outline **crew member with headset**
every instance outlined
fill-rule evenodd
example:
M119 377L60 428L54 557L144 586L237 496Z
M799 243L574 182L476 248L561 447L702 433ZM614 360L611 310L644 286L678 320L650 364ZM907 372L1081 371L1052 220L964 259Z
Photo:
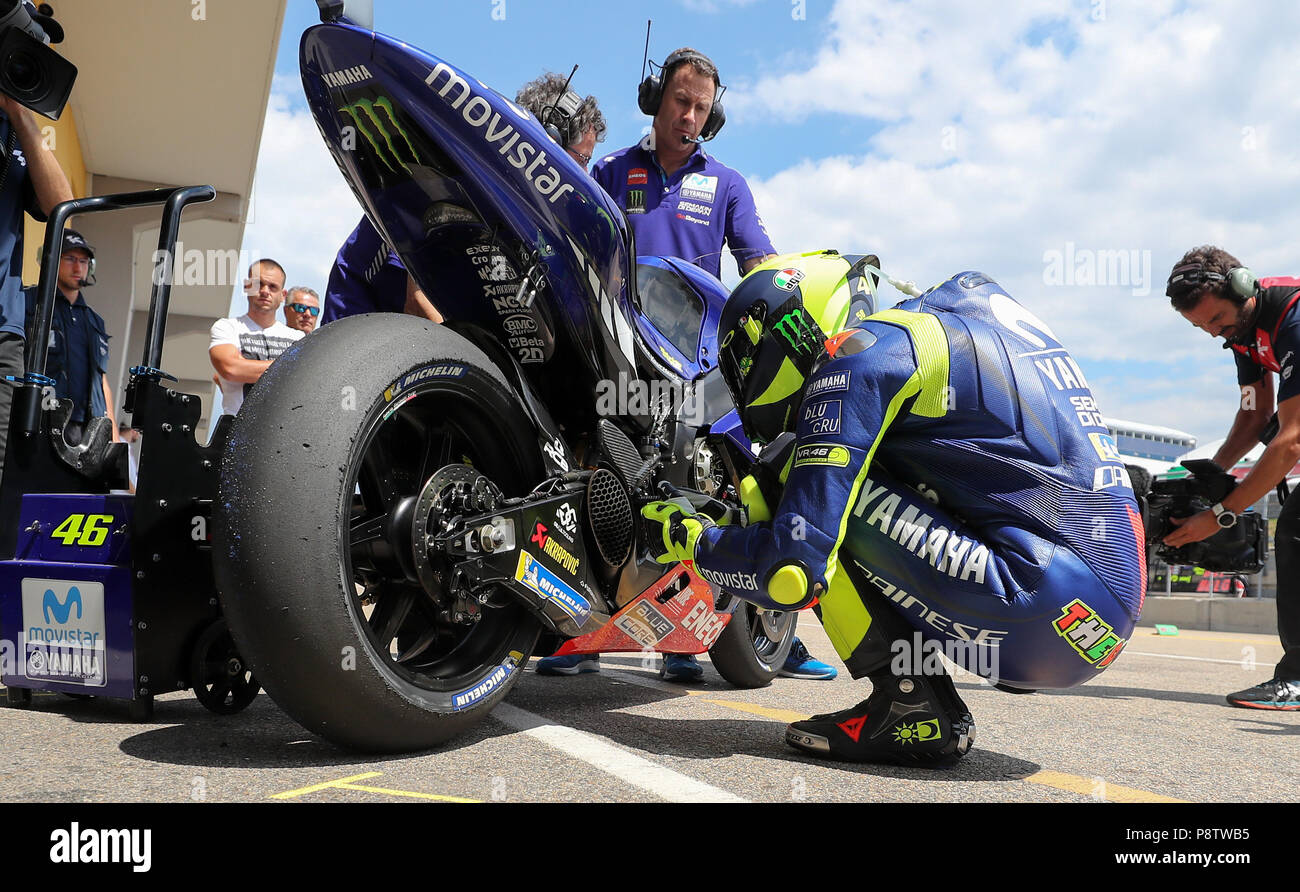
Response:
M687 47L669 54L661 69L661 76L650 74L637 89L639 110L653 118L652 130L636 145L603 157L597 164L592 175L626 213L636 235L638 254L683 257L718 278L724 241L730 249L742 275L775 253L744 177L705 152L701 144L715 138L727 119L720 101L723 91L716 66L704 55Z
M1234 353L1242 399L1229 433L1212 460L1221 468L1230 470L1259 440L1274 413L1274 372L1278 377L1276 404L1279 429L1251 470L1218 505L1185 519L1172 519L1181 526L1164 539L1174 547L1200 541L1236 524L1237 516L1282 483L1300 458L1300 374L1294 374L1300 354L1300 277L1258 278L1233 256L1217 246L1201 246L1188 251L1171 271L1166 293L1175 309L1189 322L1214 337L1223 337ZM1274 532L1277 576L1277 623L1284 654L1267 682L1227 695L1227 703L1237 707L1280 710L1300 710L1300 497L1285 500Z
M95 285L95 258L93 249L81 234L71 229L64 229L56 291L62 300L55 299L46 372L53 379L56 397L73 401L72 413L64 427L64 436L70 446L81 444L85 427L92 418L107 416L112 422L112 440L117 441L119 437L114 417L112 392L106 374L109 358L109 339L103 319L85 301L81 289ZM23 290L29 327L34 323L38 285Z
M715 137L727 119L720 101L723 91L717 67L708 57L691 48L680 48L666 57L659 74L646 77L638 87L638 107L654 119L650 132L638 144L601 158L592 175L624 211L634 232L638 254L680 257L719 277L724 240L743 275L776 253L758 213L750 189L741 174L707 154L701 145ZM813 658L797 637L780 672L782 676L809 679L833 679L838 670ZM539 674L569 674L598 671L597 655L570 655L546 658L538 664ZM704 671L693 655L667 654L661 666L661 676L671 681L693 681L702 677Z

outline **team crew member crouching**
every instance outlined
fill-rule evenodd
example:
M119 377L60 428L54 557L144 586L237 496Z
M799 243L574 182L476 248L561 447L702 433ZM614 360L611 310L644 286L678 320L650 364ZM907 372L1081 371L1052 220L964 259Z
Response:
M1092 679L1116 659L1139 617L1145 586L1143 531L1135 496L1081 370L1048 328L981 273L965 273L825 341L787 275L761 272L738 285L720 320L721 366L749 437L764 444L791 430L798 436L784 471L784 491L771 521L721 528L671 502L652 503L643 510L652 547L663 562L692 561L702 575L756 605L785 610L813 606L852 677L872 680L872 695L853 707L789 725L786 742L817 755L853 761L952 762L969 750L975 727L941 662L915 652L938 650L1012 690L1070 687Z

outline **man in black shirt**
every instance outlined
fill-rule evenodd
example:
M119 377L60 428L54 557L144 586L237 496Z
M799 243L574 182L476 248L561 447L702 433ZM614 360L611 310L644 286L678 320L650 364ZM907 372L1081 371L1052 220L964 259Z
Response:
M65 228L56 289L62 300L56 299L53 313L46 373L53 380L57 398L73 400L73 410L63 431L69 445L80 445L86 424L91 418L105 416L114 419L112 394L106 375L109 358L109 339L102 319L86 302L79 289L93 283L94 250L80 233ZM29 325L35 322L36 285L24 290ZM112 430L113 441L118 439L115 421Z
M1222 502L1185 520L1163 541L1175 547L1198 541L1235 524L1238 516L1283 481L1300 458L1300 374L1294 374L1300 354L1300 278L1258 278L1231 255L1218 247L1204 246L1189 251L1172 270L1166 292L1175 308L1191 323L1214 337L1222 337L1235 352L1242 401L1229 433L1213 460L1222 468L1231 469L1254 445L1272 417L1275 399L1273 373L1278 375L1276 398L1279 430L1248 474ZM1269 681L1226 696L1230 705L1251 708L1300 711L1300 497L1285 501L1276 526L1275 542L1278 631L1285 652Z

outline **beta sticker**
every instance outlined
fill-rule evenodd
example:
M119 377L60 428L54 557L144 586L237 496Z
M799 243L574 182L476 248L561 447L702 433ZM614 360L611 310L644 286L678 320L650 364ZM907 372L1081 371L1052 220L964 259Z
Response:
M845 447L831 444L809 444L798 448L795 454L794 468L805 466L822 466L845 467L849 464L850 458L849 450Z

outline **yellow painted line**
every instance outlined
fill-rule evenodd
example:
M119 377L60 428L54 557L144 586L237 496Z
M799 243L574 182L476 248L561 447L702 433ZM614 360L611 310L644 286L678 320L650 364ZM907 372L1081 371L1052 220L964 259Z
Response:
M702 702L708 702L741 711L788 723L803 720L809 717L807 714L793 711L762 706L745 702L713 699L707 699Z
M1047 770L1042 770L1023 779L1027 782L1038 784L1082 795L1098 797L1105 801L1130 803L1141 802L1154 802L1181 803L1186 801L1142 790L1109 783L1102 780Z
M468 803L478 803L482 800L416 792L396 790L351 784L337 784L337 788L405 797L447 802Z
M368 772L272 795L272 799L288 799L329 789L341 789L439 801L470 803L480 802L476 800L449 796L366 786L354 782L381 776L383 772Z
M287 799L336 787L340 785L370 778L381 776L382 772L368 772L363 774L347 777L273 795L269 798L278 799Z

